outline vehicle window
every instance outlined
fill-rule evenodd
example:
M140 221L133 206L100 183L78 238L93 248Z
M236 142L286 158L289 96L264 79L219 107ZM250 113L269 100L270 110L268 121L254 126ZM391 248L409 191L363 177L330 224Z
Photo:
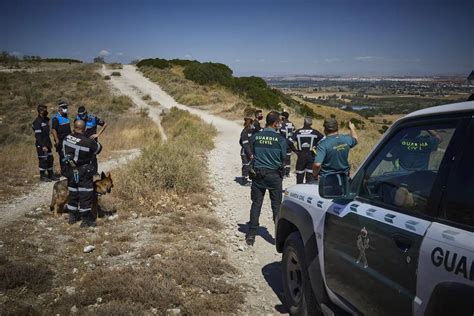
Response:
M426 206L440 166L455 130L456 122L451 124L429 125L405 128L396 133L384 146L378 154L365 169L365 173L358 188L359 196L385 205L417 212L426 213Z
M451 173L446 186L446 201L444 211L444 217L449 220L462 224L472 226L474 227L474 174L474 169L472 165L474 161L474 139L472 136L470 143L463 147L463 151L460 157L459 156L460 161L455 170Z

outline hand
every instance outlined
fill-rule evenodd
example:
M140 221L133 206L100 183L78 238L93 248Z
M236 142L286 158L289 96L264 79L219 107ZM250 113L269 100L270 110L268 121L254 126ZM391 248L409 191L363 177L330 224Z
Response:
M98 134L94 134L89 137L89 138L94 140L95 139L98 137Z
M48 150L49 149L45 146L42 147L43 152L47 152Z
M254 156L252 154L250 157L250 160L253 160L254 158Z
M349 120L348 126L350 127L348 128L352 130L355 129L355 125L351 122Z

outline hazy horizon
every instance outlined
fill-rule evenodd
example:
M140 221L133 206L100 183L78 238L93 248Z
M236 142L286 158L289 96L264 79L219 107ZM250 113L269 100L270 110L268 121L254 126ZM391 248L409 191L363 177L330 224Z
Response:
M271 76L285 75L404 76L468 75L474 68L474 46L471 16L474 11L474 0L424 0L415 2L402 0L354 1L337 0L317 2L313 1L202 1L198 3L187 1L63 1L53 0L43 1L21 0L17 1L3 1L0 5L0 26L7 31L0 34L0 49L19 55L74 58L89 62L99 54L109 62L127 63L134 59L159 57L169 59L175 58L219 62L229 65L237 76L248 75Z

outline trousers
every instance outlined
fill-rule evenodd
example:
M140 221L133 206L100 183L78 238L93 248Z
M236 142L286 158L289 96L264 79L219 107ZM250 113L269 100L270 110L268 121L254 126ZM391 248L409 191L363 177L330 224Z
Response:
M304 181L305 178L307 184L313 180L312 173L312 167L314 162L314 158L310 151L308 150L301 150L303 151L298 152L297 156L296 167L296 172L297 184L302 184Z
M257 179L252 181L251 192L251 197L252 203L250 211L250 233L255 234L259 226L259 219L264 198L267 189L269 192L273 216L273 220L275 220L280 208L282 200L282 177L278 170L267 170L263 169L263 179Z
M249 175L250 164L251 162L250 158L244 153L242 155L241 153L242 167L242 177L247 178Z
M37 153L39 164L39 169L42 174L46 172L46 171L51 172L53 171L53 156L50 146L46 152L44 151L43 150L42 146L36 145Z
M69 193L69 200L66 206L69 212L76 214L80 213L82 215L92 211L92 207L94 198L94 182L93 184L94 166L91 164L79 167L77 173L78 177L73 175L75 174L71 168L67 168L68 189Z

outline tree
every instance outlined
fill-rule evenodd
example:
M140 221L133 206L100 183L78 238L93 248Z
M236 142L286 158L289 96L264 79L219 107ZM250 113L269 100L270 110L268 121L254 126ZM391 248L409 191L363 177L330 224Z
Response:
M106 62L105 63L105 58L102 56L98 56L94 58L93 61L95 63L105 64Z

